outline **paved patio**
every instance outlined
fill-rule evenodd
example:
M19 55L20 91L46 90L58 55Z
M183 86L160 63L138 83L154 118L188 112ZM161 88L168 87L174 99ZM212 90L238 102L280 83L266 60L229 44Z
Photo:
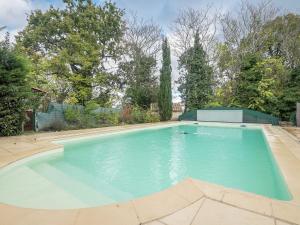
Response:
M300 224L300 144L281 128L268 125L261 125L267 138L274 156L288 185L294 200L285 202L212 184L189 178L165 190L143 198L135 199L125 203L115 204L91 208L62 210L47 210L22 208L4 204L0 204L0 225L7 225L86 225L120 225L135 225L139 224L158 225L243 225L275 225ZM179 122L145 124L72 131L56 132L14 137L0 137L0 168L22 158L46 151L64 148L51 142L54 140L118 132L158 126L168 126Z
M297 140L298 141L300 142L300 127L283 127L284 131L285 130L295 137Z

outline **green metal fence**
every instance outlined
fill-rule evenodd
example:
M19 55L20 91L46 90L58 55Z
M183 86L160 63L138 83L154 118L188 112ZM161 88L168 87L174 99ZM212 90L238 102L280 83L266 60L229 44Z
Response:
M83 112L84 108L82 105L61 104L51 102L48 107L46 112L37 112L35 113L34 126L35 131L52 129L51 128L54 126L58 126L60 124L62 125L60 126L64 126L68 123L66 123L64 112L65 114L66 109L70 108L77 109ZM106 108L100 107L92 111L95 113L104 113L119 112L120 110L121 109L111 108Z
M193 111L184 112L184 113L180 115L178 119L181 121L181 120L192 121L196 121L197 119L197 110L191 110Z
M279 118L273 116L268 114L253 110L249 109L232 107L211 107L213 108L200 109L203 110L242 110L243 112L243 122L246 123L261 123L266 124L279 125ZM186 112L179 116L179 120L196 121L197 119L197 110L194 110Z
M268 114L253 110L245 109L243 109L243 122L246 123L263 123L275 125L279 125L279 118L273 116Z

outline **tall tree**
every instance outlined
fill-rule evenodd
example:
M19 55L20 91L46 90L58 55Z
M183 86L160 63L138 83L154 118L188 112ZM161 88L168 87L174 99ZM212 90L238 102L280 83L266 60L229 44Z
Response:
M225 87L231 87L223 84L228 81L233 84L236 76L240 71L242 64L242 60L244 56L250 53L255 53L264 48L264 41L267 36L262 32L264 25L275 18L278 14L278 10L272 3L272 1L264 0L257 4L254 4L249 1L242 0L240 6L236 8L236 13L229 12L220 17L221 30L222 30L224 42L217 45L217 58L219 83ZM227 92L233 96L229 89Z
M160 117L162 121L170 120L172 116L172 100L171 79L171 70L172 72L171 63L170 49L167 38L164 38L162 45L162 67L160 71L160 87L158 99L158 104Z
M226 106L234 105L253 109L269 113L284 119L289 119L290 115L295 109L295 102L299 100L298 85L294 84L297 79L297 69L300 64L300 57L299 53L300 43L300 30L299 25L300 19L299 15L289 14L281 16L277 16L277 9L273 7L270 1L266 1L256 5L251 4L243 1L242 6L239 10L240 19L228 15L222 18L222 26L224 34L225 42L218 45L219 56L217 62L219 74L218 80L220 84L217 93L222 95L215 98L220 100L220 104Z
M132 16L127 22L127 28L123 42L126 50L124 53L122 61L119 63L118 74L121 81L121 86L125 91L124 102L136 105L145 109L149 108L151 103L157 102L158 83L156 74L157 68L157 54L160 49L161 33L161 28L151 21L145 21L142 19L138 20L136 16Z
M20 134L22 131L22 124L25 119L26 99L29 94L30 90L27 85L26 78L29 70L27 65L28 63L25 58L21 56L10 46L8 41L9 37L7 35L6 41L0 43L0 108L0 136L7 136Z
M194 39L194 45L181 55L179 59L179 67L182 75L178 82L179 82L179 87L178 89L182 97L185 102L185 110L197 109L202 108L210 101L212 94L212 69L209 65L207 60L207 56L201 45L199 38L199 32L196 32Z
M300 65L290 71L287 78L288 78L283 90L283 93L280 98L278 102L278 105L280 113L281 118L285 120L289 120L292 113L296 111L296 104L294 103L300 102Z
M154 76L154 71L156 67L156 62L155 58L146 55L142 53L134 55L134 58L129 61L123 62L119 64L118 74L124 79L123 84L125 87L125 103L128 103L147 109L149 108L151 103L156 102L157 96L157 77Z
M17 42L18 48L29 56L34 65L33 81L42 79L51 85L47 88L52 88L59 101L70 100L74 103L79 103L84 104L93 98L106 97L100 101L106 102L110 100L108 98L113 85L112 75L108 71L106 67L106 62L116 60L120 54L119 44L122 37L124 29L123 16L123 11L117 8L113 3L105 2L102 6L94 4L92 0L64 0L65 7L61 9L57 9L50 7L47 11L35 10L28 18L28 24L17 38Z
M273 20L265 24L261 33L262 33L264 37L263 43L264 47L264 51L268 56L273 57L282 57L287 67L293 69L300 65L300 25L299 27L300 21L300 15L289 13L289 14L277 17Z

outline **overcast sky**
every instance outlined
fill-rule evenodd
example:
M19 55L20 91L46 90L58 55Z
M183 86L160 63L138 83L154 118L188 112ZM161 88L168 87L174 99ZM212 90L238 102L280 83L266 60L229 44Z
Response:
M148 19L152 19L161 25L167 33L168 24L170 24L176 16L177 12L181 9L189 7L196 8L200 8L209 4L213 4L214 7L229 12L235 8L240 4L240 0L215 0L213 1L205 0L137 0L116 0L117 5L124 10L136 12L141 17ZM35 9L46 9L51 4L57 7L62 7L62 0L0 0L0 25L6 25L9 31L14 34L17 31L22 29L26 24L26 14ZM273 0L273 3L279 8L294 12L300 13L300 0ZM259 0L251 0L251 2L259 2ZM101 3L101 0L95 0L93 1Z
M136 13L140 17L147 19L151 19L162 27L166 35L169 31L169 26L172 22L180 10L186 8L190 7L195 9L203 7L209 4L212 4L214 8L221 10L223 12L231 12L240 5L240 0L216 0L212 1L206 0L115 0L118 7L128 12L130 11ZM51 4L58 8L63 6L62 0L0 0L0 26L5 26L7 27L6 31L10 32L12 36L16 34L19 31L23 29L26 24L26 14L35 9L39 9L46 10ZM273 0L274 5L282 10L300 14L300 0ZM173 67L173 80L175 80L178 76L176 68L176 59L173 57L172 63ZM248 0L253 3L261 1L259 0ZM4 31L0 33L0 39L3 38ZM93 0L99 4L103 1L101 0ZM174 92L174 96L178 94Z

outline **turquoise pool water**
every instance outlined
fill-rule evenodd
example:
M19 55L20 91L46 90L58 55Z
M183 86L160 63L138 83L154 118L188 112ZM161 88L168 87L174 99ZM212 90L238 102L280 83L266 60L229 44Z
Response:
M167 188L188 177L194 178L282 200L290 200L291 196L268 147L261 129L204 126L194 125L183 125L157 129L147 129L139 131L64 142L64 152L38 158L14 167L5 171L0 171L0 202L24 207L41 208L72 208L96 206L123 201L147 195Z

